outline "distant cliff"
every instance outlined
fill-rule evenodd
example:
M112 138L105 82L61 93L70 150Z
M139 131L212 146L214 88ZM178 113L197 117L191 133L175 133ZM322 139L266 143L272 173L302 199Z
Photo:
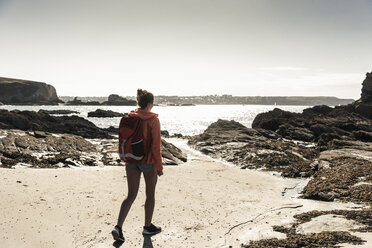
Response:
M0 77L0 102L7 104L20 104L24 105L33 104L37 104L54 105L62 102L58 97L55 88L51 85L45 83L26 80L7 78Z

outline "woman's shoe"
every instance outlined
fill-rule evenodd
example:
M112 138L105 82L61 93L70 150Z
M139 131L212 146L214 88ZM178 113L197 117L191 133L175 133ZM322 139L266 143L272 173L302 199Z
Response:
M114 239L114 240L124 242L125 240L125 238L123 236L122 230L119 226L115 226L115 228L111 231L113 232L111 232Z
M143 233L141 234L146 235L154 235L160 233L162 231L160 227L156 227L156 226L152 224L148 227L144 226L143 229Z

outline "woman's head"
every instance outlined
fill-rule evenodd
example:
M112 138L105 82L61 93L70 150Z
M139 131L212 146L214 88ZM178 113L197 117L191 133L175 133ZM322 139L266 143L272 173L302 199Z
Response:
M142 109L146 109L148 106L148 104L150 104L152 105L154 101L154 97L152 93L145 90L139 89L137 91L137 102L138 106Z

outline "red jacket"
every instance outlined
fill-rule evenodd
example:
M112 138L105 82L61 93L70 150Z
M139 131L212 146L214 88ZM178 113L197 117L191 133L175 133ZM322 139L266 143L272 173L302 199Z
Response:
M158 114L153 113L146 110L137 109L129 113L130 116L136 116L144 120L143 127L143 135L145 143L144 145L146 150L146 154L142 161L148 164L154 165L157 171L162 171L163 169L161 151L161 139L160 126L160 122L158 118Z

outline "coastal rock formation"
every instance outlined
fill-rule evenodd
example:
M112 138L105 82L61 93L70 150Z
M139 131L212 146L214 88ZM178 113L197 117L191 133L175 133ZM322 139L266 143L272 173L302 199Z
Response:
M183 153L181 149L178 148L172 144L167 142L163 139L161 141L161 148L163 164L166 165L176 165L181 164L185 162L187 162L187 155Z
M63 115L74 114L78 114L81 112L70 110L45 110L41 109L40 111L39 109L39 112L43 112L47 113L51 115Z
M352 105L354 108L355 112L367 118L372 119L372 71L371 73L367 73L366 76L365 80L363 82L361 97L358 101L354 102Z
M100 156L95 145L83 138L79 136L67 134L57 135L38 131L32 132L23 132L19 130L0 130L2 138L0 138L0 166L10 168L18 164L21 166L40 167L63 167L68 166L97 165Z
M5 104L20 104L25 105L34 104L55 105L62 102L58 97L55 88L51 85L45 83L25 80L14 79L8 78L4 78L0 77L0 101Z
M372 143L357 140L354 136L354 140L332 134L329 142L320 153L320 148L323 144L308 142L308 129L303 127L288 131L287 123L280 124L283 130L278 133L279 127L276 132L259 128L254 129L248 128L234 121L218 120L207 128L204 133L189 138L189 144L205 154L230 162L242 168L261 169L280 172L283 177L308 177L313 176L302 192L304 198L328 201L339 200L357 202L372 203ZM328 133L327 125L332 127L331 122L314 128L316 134L312 133L314 137L318 135L323 136L322 132ZM275 115L277 119L273 122L276 126L282 121L279 117L292 115L276 111ZM308 110L303 112L320 112L324 113L328 112L327 108L321 107L314 110ZM297 138L304 137L303 142ZM349 122L345 122L346 126L350 126ZM301 116L301 114L294 114L294 116ZM265 120L269 121L266 115Z
M116 94L112 94L108 96L108 101L103 102L102 105L106 105L123 106L136 106L137 104L137 102L133 100L129 100Z
M43 111L36 112L32 111L20 111L16 110L12 111L4 110L0 110L0 129L18 129L28 131L42 131L54 133L64 133L73 134L81 136L85 138L112 138L112 136L107 130L99 128L89 121L81 117L75 116L52 116L47 113Z
M41 167L52 167L59 162L64 163L68 162L80 165L96 165L100 163L104 165L122 165L118 155L118 138L117 140L118 129L113 127L106 129L99 128L92 123L85 119L77 116L52 116L42 110L38 112L30 111L14 111L0 110L0 136L6 136L0 139L0 156L3 166L10 167L18 163L29 163ZM162 139L162 151L163 161L165 165L176 165L187 161L186 155L178 148ZM50 154L40 160L38 153L43 154ZM83 138L93 139L94 145ZM90 159L84 159L88 155ZM70 162L71 159L76 162ZM83 152L87 153L82 155Z
M78 99L78 97L76 97L71 101L66 102L66 105L76 106L85 105L90 106L94 106L101 105L101 103L97 101L91 101L83 102L83 101Z
M125 98L115 94L111 94L110 96L109 94L108 100L103 102L95 101L83 101L77 98L76 96L73 100L69 101L66 102L66 105L78 106L83 105L88 105L97 106L101 105L108 106L136 106L137 102L133 100L129 100Z
M279 134L268 130L260 129L254 129L248 128L239 123L234 121L219 120L211 124L202 134L190 137L189 144L206 154L216 158L221 158L242 168L256 169L261 168L269 170L282 172L283 176L295 177L308 176L312 175L317 169L312 163L313 159L318 156L318 151L311 142L295 142L282 140Z
M349 112L346 108L342 107L315 106L315 107L306 109L301 113L291 113L277 108L269 112L258 114L254 120L252 126L254 128L261 128L273 131L284 138L309 142L316 142L322 151L334 147L339 147L343 144L347 145L348 141L372 141L372 121L353 112Z
M89 141L77 135L65 134L54 134L40 131L0 130L0 167L11 168L15 166L39 167L44 168L86 166L123 166L124 164L120 159L118 153L118 143L117 139L93 139ZM178 148L172 144L162 140L162 156L164 165L178 165L187 161L187 156Z
M120 112L115 112L110 110L106 110L98 109L94 111L88 113L88 117L99 117L103 118L112 117L122 117L126 114L118 113Z
M366 103L371 103L372 101L372 72L370 73L366 73L366 77L362 85L363 85L362 89L361 98L361 102Z

